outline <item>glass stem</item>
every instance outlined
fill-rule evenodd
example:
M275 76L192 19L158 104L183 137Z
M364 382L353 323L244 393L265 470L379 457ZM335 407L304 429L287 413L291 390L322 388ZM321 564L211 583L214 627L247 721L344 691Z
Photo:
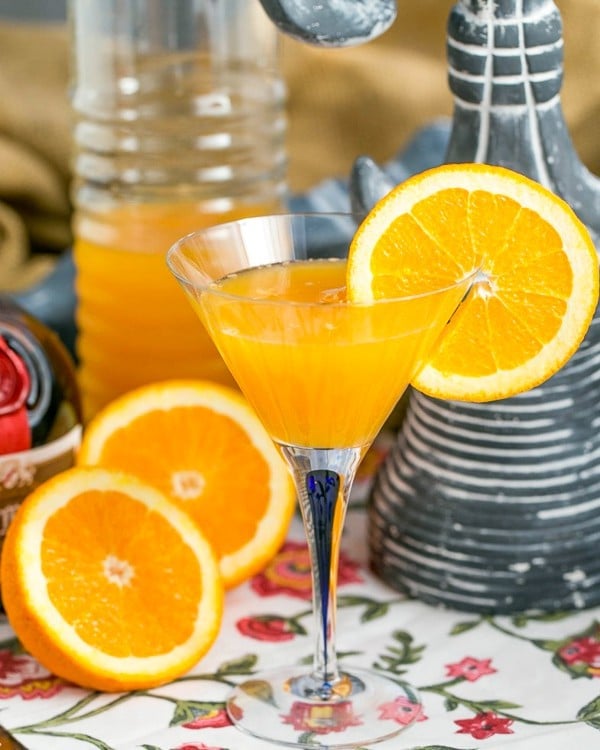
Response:
M366 448L336 449L315 449L281 445L280 449L292 470L297 490L310 555L313 595L313 606L315 626L315 645L312 676L292 688L304 697L315 697L325 700L331 698L340 679L335 646L336 620L337 578L341 536L350 492L357 468Z

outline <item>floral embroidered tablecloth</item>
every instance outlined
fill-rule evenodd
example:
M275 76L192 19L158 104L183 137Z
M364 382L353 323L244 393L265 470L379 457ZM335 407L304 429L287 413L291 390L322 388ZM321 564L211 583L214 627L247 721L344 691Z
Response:
M600 748L600 609L542 616L492 617L436 609L395 592L370 573L366 564L366 521L363 509L351 506L344 536L339 582L338 647L341 657L356 665L375 667L417 687L420 703L405 699L385 708L386 720L406 724L416 716L417 720L397 737L376 746L381 748L431 750L559 750ZM275 746L243 735L230 724L223 705L230 686L258 669L276 664L304 662L311 656L311 616L308 560L300 523L295 520L286 544L262 575L228 593L222 630L215 645L193 671L165 687L124 694L94 694L57 680L19 648L5 620L0 627L0 723L12 731L28 750L266 750ZM305 738L311 734L317 747L320 739L308 716L286 717Z

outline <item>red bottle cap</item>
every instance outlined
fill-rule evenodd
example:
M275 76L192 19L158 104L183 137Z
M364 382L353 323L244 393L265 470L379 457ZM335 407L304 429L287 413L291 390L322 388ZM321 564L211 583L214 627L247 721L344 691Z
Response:
M31 445L31 433L27 416L26 402L30 387L30 378L25 364L18 354L10 348L4 338L0 335L0 455L29 449Z

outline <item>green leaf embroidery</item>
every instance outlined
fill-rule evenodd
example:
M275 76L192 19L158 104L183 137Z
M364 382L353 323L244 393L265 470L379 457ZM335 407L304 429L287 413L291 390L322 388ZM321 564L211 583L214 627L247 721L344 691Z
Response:
M480 618L476 620L472 620L460 622L455 624L451 630L449 635L458 635L469 631L480 625L482 621Z
M565 612L550 612L552 613L529 614L530 615L524 613L516 615L511 618L513 625L520 628L525 627L530 622L537 622L548 623L561 621L571 616L573 613Z
M482 711L505 711L511 709L517 709L523 707L519 704L513 703L508 701L498 700L490 700L486 701L477 701L476 704Z
M383 617L388 613L389 609L389 605L384 603L374 603L367 607L366 607L359 620L363 623Z
M290 631L298 635L307 635L308 631L304 627L296 618L290 618L286 620L289 631Z
M258 660L256 654L246 654L239 658L222 663L217 670L216 675L229 675L234 674L238 675L251 674L256 665Z
M193 721L199 717L207 716L224 707L224 702L207 702L178 700L175 704L174 712L169 725L174 726Z
M357 606L361 606L366 604L370 604L374 603L373 600L369 599L365 597L349 595L339 595L337 598L338 607L343 608Z
M425 646L413 646L413 636L405 631L396 631L392 633L392 637L398 645L387 647L387 653L379 655L379 661L373 665L377 668L389 672L396 675L404 674L407 670L401 668L405 665L414 664L420 660Z
M532 644L541 649L546 651L555 652L562 647L562 646L571 639L555 640L533 639Z
M577 718L595 729L600 730L600 696L599 696L580 709L577 715Z
M363 606L365 608L359 620L364 623L384 616L389 612L390 602L385 602L374 600L368 597L348 595L340 595L337 600L338 608Z

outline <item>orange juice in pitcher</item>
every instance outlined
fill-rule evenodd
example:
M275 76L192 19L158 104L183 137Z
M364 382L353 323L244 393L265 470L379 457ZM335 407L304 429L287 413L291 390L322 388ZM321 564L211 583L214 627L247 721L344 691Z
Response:
M76 288L78 297L77 316L78 335L77 352L80 363L78 374L85 414L88 418L116 396L145 383L176 377L200 377L231 385L232 379L208 336L198 329L197 319L166 268L165 251L175 240L198 228L251 213L250 207L243 207L219 214L204 213L190 204L155 205L141 204L114 209L99 227L91 217L80 217L76 221L76 238L74 256L77 271Z
M278 69L277 32L255 0L216 0L210 3L185 0L74 0L71 5L73 41L74 179L74 256L76 275L79 378L85 420L118 395L147 382L180 377L201 377L223 382L232 382L211 341L204 335L166 267L165 252L180 237L205 226L237 218L276 211L283 207L286 174L284 88Z

